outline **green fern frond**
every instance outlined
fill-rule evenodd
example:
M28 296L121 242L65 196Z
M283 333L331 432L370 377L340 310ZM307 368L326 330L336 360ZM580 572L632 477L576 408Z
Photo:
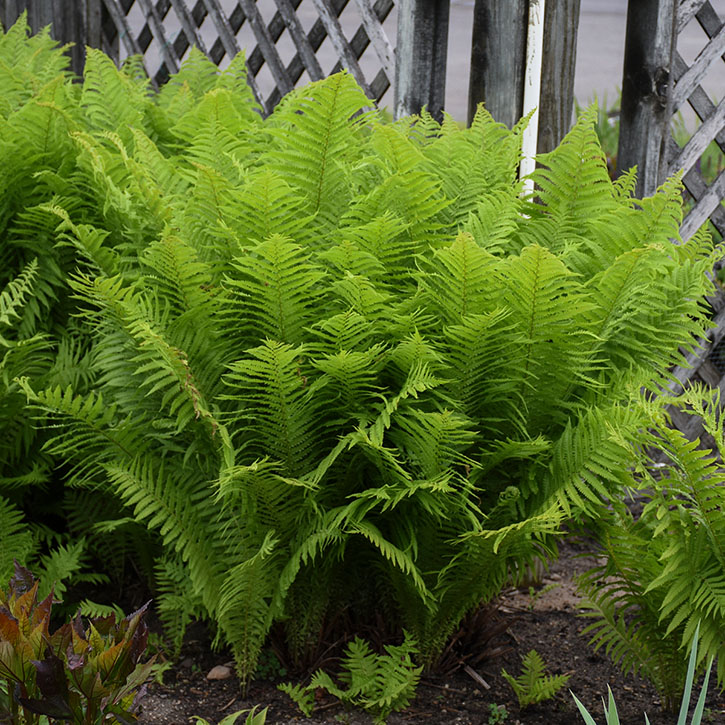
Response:
M284 176L305 195L310 213L316 213L320 225L327 228L334 227L341 208L345 208L350 198L350 183L345 169L360 152L363 139L360 129L367 120L367 115L361 112L372 105L348 73L341 72L323 81L310 84L301 92L294 94L272 114L271 120L279 129L272 129L278 139L284 138L284 145L280 144L270 153L269 162L272 170L284 171Z
M471 420L457 413L447 410L440 412L426 412L412 409L404 416L397 417L395 426L391 431L389 437L406 456L411 465L418 469L422 478L433 478L455 468L471 467L473 462L466 456L477 436Z
M324 379L310 380L303 372L305 349L267 340L265 344L247 351L247 357L232 364L225 379L229 392L223 398L238 402L240 412L234 415L234 419L245 424L248 432L247 445L251 454L269 455L283 465L283 470L292 477L312 470L318 455L318 442L323 432L320 428L321 402L318 392L324 384Z
M85 566L87 554L87 542L82 538L73 543L58 546L49 553L40 557L39 561L34 567L34 572L40 582L39 589L39 596L46 597L52 589L54 595L62 599L63 594L66 590L68 584L67 580L77 574Z
M325 292L320 283L324 276L323 270L313 262L309 254L301 247L285 237L275 235L253 246L245 256L236 256L232 263L233 275L225 280L232 302L243 314L236 313L234 327L239 327L238 317L249 319L248 324L234 335L253 344L266 337L285 343L299 344L303 337L303 329L312 322L311 313L314 308L319 315L319 308L325 304Z
M585 370L583 363L591 338L582 328L582 318L591 305L587 294L582 290L575 277L560 259L541 246L525 247L519 256L509 257L498 270L503 280L503 300L511 311L507 322L515 327L517 335L511 339L512 349L508 357L508 363L513 369L511 380L518 378L518 389L513 392L521 407L520 427L532 433L541 431L547 426L562 422L551 418L552 406L566 409L566 393L573 383Z
M585 512L602 501L611 498L611 493L629 482L628 467L633 461L634 451L630 444L637 439L648 420L646 408L639 407L635 398L629 406L617 405L585 412L577 422L569 421L556 442L552 446L550 467L536 496L550 496L560 504L566 512Z
M192 620L203 620L207 613L205 609L202 597L195 591L187 569L179 558L167 555L161 558L155 565L155 574L157 611L164 627L164 634L171 639L176 656L180 652L188 625Z
M226 634L226 640L233 648L238 674L242 681L247 681L255 671L259 655L274 618L281 613L274 608L274 595L283 563L279 556L275 556L275 548L279 542L270 531L255 554L228 570L220 591L217 613L220 628Z
M244 185L233 193L222 209L224 222L229 228L243 250L262 242L276 235L293 239L300 243L304 241L306 236L305 227L310 221L310 217L304 213L305 200L280 175L265 169L251 172L246 178Z
M151 104L148 80L118 70L112 60L99 50L90 48L87 52L84 70L84 80L81 96L81 104L92 127L98 130L126 133L129 126L144 129L147 109Z
M434 309L444 325L460 324L465 316L485 314L494 306L497 288L496 280L498 268L497 260L492 254L477 244L471 235L460 233L451 245L435 251L430 268L421 273L421 283L430 298L430 307Z
M23 514L15 505L0 495L0 581L8 581L14 570L14 561L18 560L21 564L25 564L36 550L36 544L24 518Z
M553 698L559 690L564 687L570 678L570 675L545 675L545 663L536 650L530 650L524 657L522 661L522 673L516 679L504 669L500 672L513 688L519 702L519 706L523 709L530 705Z
M38 267L37 259L33 258L14 279L10 281L0 293L0 324L7 326L13 325L20 317L18 310L26 304L26 298L32 294L33 283L37 275Z
M532 176L538 188L538 195L546 210L555 222L560 235L581 233L593 220L609 211L616 204L606 164L606 160L595 131L596 107L590 107L579 118L556 150L538 157L543 168L538 169Z
M518 251L511 246L521 221L521 212L520 197L509 189L489 191L483 198L478 199L474 207L462 222L462 230L470 234L478 246L497 256L501 256L505 252Z

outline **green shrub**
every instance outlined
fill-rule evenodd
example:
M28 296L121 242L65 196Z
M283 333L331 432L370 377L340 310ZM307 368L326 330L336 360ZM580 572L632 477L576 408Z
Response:
M12 575L14 558L32 566L47 593L55 580L57 594L62 594L68 584L102 583L109 573L121 578L125 552L135 551L138 565L144 565L143 551L153 552L144 528L122 519L121 507L113 498L63 486L63 461L41 450L47 436L34 426L17 378L28 375L39 386L72 386L79 393L88 392L95 378L89 331L73 315L77 311L68 284L69 275L88 263L58 225L63 219L90 244L100 245L109 232L93 231L102 219L102 207L79 176L78 151L73 135L89 128L84 108L68 68L69 59L45 31L30 38L24 15L7 33L0 33L0 362L0 582ZM103 519L118 521L112 536L101 532L94 526ZM105 563L105 573L95 572L92 554ZM92 553L87 543L92 537L94 544Z
M617 506L612 517L604 520L603 546L607 562L584 575L579 583L587 598L581 603L586 615L595 621L582 632L592 634L592 643L602 648L627 671L640 672L655 684L669 710L681 699L686 680L686 667L681 654L684 648L693 647L698 629L700 650L697 666L704 666L704 659L718 657L717 678L721 688L725 683L725 647L722 634L725 629L725 473L721 465L725 448L718 393L693 387L674 402L702 420L706 431L715 439L716 451L704 450L663 421L652 440L655 450L665 454L666 466L641 470L631 485L645 488L647 499L640 517L633 516L625 505Z
M470 129L426 116L383 124L351 77L342 73L294 92L264 122L255 111L241 56L222 72L197 52L156 96L132 64L121 72L99 52L90 52L82 87L61 79L81 122L62 142L72 146L75 166L62 193L43 206L43 229L78 265L69 282L74 318L88 348L89 382L47 380L27 372L19 382L48 441L42 454L60 462L68 488L118 503L119 511L103 528L112 531L132 519L160 537L166 553L156 561L162 617L180 633L188 618L202 616L218 625L218 641L231 645L242 680L250 678L271 623L282 622L293 657L305 659L338 611L348 611L353 628L368 623L376 610L420 643L419 663L430 667L464 615L539 558L552 554L561 518L595 516L605 501L618 496L654 408L640 390L655 384L706 324L698 302L711 287L704 274L714 264L711 246L704 234L678 245L680 184L671 180L652 198L633 202L632 175L612 184L587 113L558 150L541 158L536 201L522 198L517 175L521 126L509 131L480 109ZM38 123L45 106L27 110Z

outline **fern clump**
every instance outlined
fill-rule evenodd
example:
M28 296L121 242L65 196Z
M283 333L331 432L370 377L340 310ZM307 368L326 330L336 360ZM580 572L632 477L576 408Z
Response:
M42 176L58 193L29 210L17 225L25 249L38 227L71 267L60 283L85 373L50 376L19 368L12 377L24 416L33 416L45 440L43 455L62 462L62 485L117 507L104 518L106 532L132 525L155 536L160 607L167 622L178 627L200 614L216 625L218 640L232 647L241 679L249 679L272 623L281 623L292 659L303 662L320 646L320 635L344 608L353 627L365 627L380 610L395 629L409 631L421 650L416 662L430 668L464 616L536 560L552 556L562 519L593 516L620 493L657 405L641 391L658 385L708 324L698 302L708 290L714 251L704 234L679 244L680 184L670 180L651 198L633 202L630 178L612 184L593 129L594 113L585 114L557 150L541 159L535 198L523 198L517 172L522 124L510 131L481 108L469 129L428 116L385 124L349 75L341 73L296 91L262 121L238 58L222 73L196 52L160 92L152 95L134 63L120 71L95 52L80 90L62 75L55 91L71 108L57 132L71 151L67 174ZM21 290L35 272L24 265L13 289ZM31 109L41 123L46 105Z
M640 481L633 480L631 485L644 487L646 499L641 515L635 516L623 505L617 506L611 517L603 520L602 543L607 562L584 575L579 583L586 597L581 606L585 616L595 620L585 629L597 649L601 647L627 671L643 673L658 688L666 708L672 710L682 697L688 668L682 652L693 647L699 626L699 654L695 662L700 670L708 659L717 658L717 677L720 688L725 682L725 647L722 634L725 629L725 475L722 466L725 445L718 394L693 387L673 403L701 419L716 449L702 449L662 419L652 439L654 457L666 459L664 466L646 468L639 473Z

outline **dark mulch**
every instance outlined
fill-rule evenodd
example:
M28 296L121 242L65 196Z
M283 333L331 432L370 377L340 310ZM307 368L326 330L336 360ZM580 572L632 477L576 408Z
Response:
M658 695L647 682L632 676L625 677L603 654L594 653L580 633L587 623L576 615L577 596L571 577L593 565L592 557L580 558L584 546L570 543L563 547L561 559L553 565L538 588L540 595L532 598L529 591L506 591L498 604L499 615L505 618L510 627L492 643L496 658L476 664L475 671L490 686L489 690L461 669L447 676L423 677L416 698L408 709L389 718L390 725L417 723L454 723L462 725L485 725L505 721L492 718L491 706L505 706L508 712L507 725L576 725L583 722L568 691L573 691L600 723L604 723L601 699L606 696L608 683L615 694L622 725L643 725L646 710L653 725L675 725L677 715L663 713ZM197 722L193 716L202 716L214 725L229 713L256 705L269 708L267 721L270 725L293 723L345 723L359 725L372 722L364 713L347 710L328 696L321 697L311 719L303 717L285 694L275 689L278 681L254 681L244 697L235 678L218 681L208 681L206 675L215 664L230 664L228 655L211 654L205 637L192 637L186 645L180 661L165 676L165 685L153 685L144 701L140 722L149 725L178 725ZM551 674L571 674L568 686L553 699L521 711L510 686L500 674L502 667L512 674L519 675L521 658L531 649L536 649L546 662ZM725 696L711 686L704 725L725 725Z

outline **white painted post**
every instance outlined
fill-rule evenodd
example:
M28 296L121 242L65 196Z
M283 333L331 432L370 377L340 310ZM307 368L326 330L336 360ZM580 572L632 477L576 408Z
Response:
M522 159L519 171L519 179L526 177L534 171L538 132L541 89L541 76L543 60L544 21L545 11L545 0L530 0L526 49L526 59L524 85L523 110L523 116L533 112L529 122L523 133L522 142ZM524 195L533 192L533 180L525 179L523 191Z

